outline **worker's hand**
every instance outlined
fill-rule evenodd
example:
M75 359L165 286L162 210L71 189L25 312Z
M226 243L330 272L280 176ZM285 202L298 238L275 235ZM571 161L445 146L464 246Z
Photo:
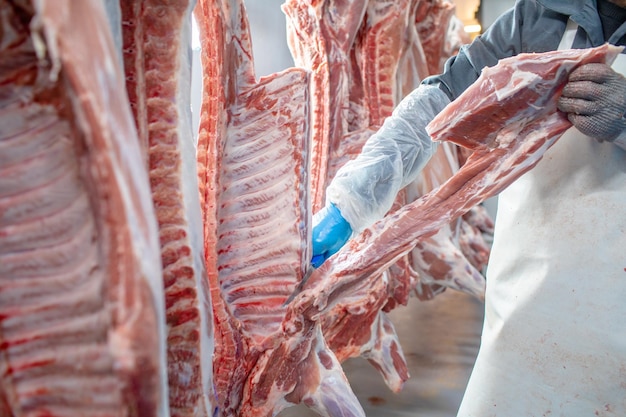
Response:
M558 102L558 108L562 111L568 113L568 118L579 131L588 136L601 141L614 141L620 134L626 130L626 120L624 116L626 109L626 78L612 70L608 65L599 63L592 63L579 66L570 74L568 82L565 86Z
M334 204L330 203L313 216L312 243L313 254L312 255L312 265L317 268L331 256L341 249L349 239L352 233L352 229L348 222L344 219L339 210Z

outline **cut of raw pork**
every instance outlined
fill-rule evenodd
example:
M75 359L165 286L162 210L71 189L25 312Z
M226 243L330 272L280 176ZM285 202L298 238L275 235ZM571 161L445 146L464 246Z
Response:
M197 171L190 110L191 42L191 13L195 2L187 0L121 0L120 5L124 63L127 89L149 174L153 201L158 221L166 305L168 376L170 410L173 417L208 416L213 414L214 397L212 368L213 346L213 322L208 283L204 261L202 223L198 190Z
M472 295L483 300L485 288L485 279L480 271L486 264L490 249L480 233L472 233L472 237L465 234L474 231L463 218L455 218L450 224L445 225L436 233L431 236L421 239L410 253L411 266L419 273L420 279L415 289L418 298L425 300L431 299L448 287ZM440 145L435 153L424 168L415 182L406 186L406 191L408 202L412 202L443 184L459 170L459 166L456 145L446 142Z
M328 181L342 163L356 155L382 118L392 111L394 104L395 74L402 35L407 21L407 2L393 2L386 0L347 3L342 7L339 21L335 16L337 10L335 1L307 2L288 1L283 7L290 25L290 44L296 62L311 70L312 139L313 143L311 170L312 174L311 186L314 212L324 200L314 200L323 196ZM349 312L340 311L322 324L322 331L327 343L340 361L359 355L366 357L379 369L392 389L398 391L408 376L405 365L400 372L390 364L390 351L396 352L396 363L405 364L393 326L380 310L381 306L372 306L370 315L350 317ZM409 291L407 280L399 280L393 292L394 300L406 303ZM387 291L387 286L379 285L374 288L363 288L362 291ZM395 270L405 278L407 270L398 266ZM323 99L327 93L334 101ZM355 333L355 327L365 331ZM321 163L324 171L318 171ZM301 27L313 28L305 31ZM350 111L339 111L344 107Z
M429 70L425 53L420 36L418 32L418 26L413 23L417 20L418 13L422 13L420 7L422 0L411 0L407 17L407 22L404 23L405 29L400 60L397 67L395 81L396 85L396 104L412 91L417 88L422 80L431 74Z
M391 112L396 103L396 73L402 52L403 38L409 18L410 9L408 1L375 0L368 3L352 48L352 54L349 97L352 113L347 116L343 113L339 116L351 118L343 127L341 140L333 143L330 149L326 149L330 163L327 178L332 178L341 165L358 154L364 143ZM340 361L360 355L369 360L382 376L392 390L399 391L409 375L393 325L382 311L380 305L371 305L370 314L353 314L340 308L322 323L323 334L332 350ZM388 277L361 291L379 294L377 303L384 302L388 308L397 304L406 304L415 275L406 262L399 260L390 271L384 272ZM388 286L378 284L388 279L394 282L394 286L387 298ZM336 77L333 72L347 69L340 66L331 66L331 77ZM326 187L327 183L318 182L311 185ZM325 25L338 25L330 19ZM361 103L353 102L360 97Z
M343 142L331 155L330 178L344 161L356 155L367 138L364 134L361 143L355 143L354 138L382 123L402 97L417 87L420 79L432 74L425 66L426 59L421 48L422 40L415 29L425 25L447 27L455 7L447 1L409 1L393 2L378 0L369 2L362 26L355 42L356 55L363 68L356 75L362 77L362 87L366 99L369 124L358 126L362 131L349 133L345 146ZM446 287L454 288L482 298L484 291L484 279L480 272L489 251L488 245L479 233L465 236L465 232L474 232L462 219L456 219L453 225L446 226L435 236L422 240L409 259L401 260L386 272L396 288L414 288L419 298L429 299ZM447 144L441 147L423 170L418 180L401 191L393 207L393 211L424 194L451 177L459 168L455 145ZM432 55L442 58L446 57L442 41L438 43L427 43ZM457 38L447 46L453 51L460 46L461 39ZM418 274L421 279L410 284ZM397 290L394 296L399 296L406 301ZM416 26L415 21L423 22ZM426 30L429 37L432 31ZM350 97L355 96L351 90Z
M528 124L527 119L538 123L539 133L548 136L553 133L542 125L556 126L560 124L567 125L564 114L556 111L556 97L572 68L585 63L612 61L621 48L606 44L593 49L556 51L542 54L523 54L511 59L504 60L497 67L485 68L477 82L454 101L454 105L445 109L432 122L427 129L432 138L450 141L471 149L485 152L491 149L503 148L517 142L515 134L524 131ZM528 163L536 163L533 158ZM515 166L515 169L528 168Z
M375 126L391 114L391 110L402 97L412 91L425 76L430 75L422 49L422 42L413 23L417 20L445 25L454 9L449 3L415 1L411 2L396 2L392 5L384 1L369 2L363 26L356 40L364 39L354 47L361 50L359 55L364 67L362 73L365 96L369 98L368 103L371 124ZM466 228L463 219L457 219L452 226L444 226L441 232L420 242L407 259L400 259L387 271L388 279L392 282L394 299L390 299L387 308L396 303L405 304L409 299L399 289L414 289L419 298L429 299L446 287L454 288L482 298L484 290L484 278L479 271L483 264L472 265L469 259L483 259L489 248L481 235L472 234L472 245L459 245L464 241ZM448 144L441 147L422 172L418 181L401 191L391 211L395 211L408 202L412 201L446 180L459 168L454 145ZM396 47L391 50L403 49L399 57L385 49L399 42L403 48ZM357 155L356 147L351 139L349 148L343 148L352 156ZM332 166L337 166L338 157L334 155L331 161ZM444 51L439 51L436 56L443 57ZM346 160L345 155L339 154L340 160ZM454 42L455 48L461 46Z
M459 250L448 246L456 223L466 239L491 226L474 206L531 167L569 124L554 108L555 94L571 67L617 53L611 48L516 57L491 70L430 125L434 135L476 150L453 178L368 230L312 277L306 291L286 308L282 304L303 275L310 256L309 148L316 122L327 134L325 169L355 151L393 106L396 84L388 67L401 65L401 56L355 71L359 56L352 49L359 36L402 20L403 11L376 4L353 3L337 10L330 1L306 6L321 14L308 24L319 25L318 41L328 56L309 56L323 73L311 91L308 72L296 68L258 80L254 77L247 24L241 2L202 1L197 11L203 33L205 101L198 156L208 282L204 282L200 237L194 234L200 216L194 180L184 176L194 171L185 82L189 3L122 2L124 55L138 138L124 94L115 51L98 2L37 2L3 3L0 86L2 104L0 139L0 297L3 368L1 415L38 414L96 416L123 415L167 415L166 369L170 376L170 397L173 415L206 415L212 412L211 354L209 297L205 285L210 285L217 346L213 368L220 415L265 416L302 402L323 415L364 415L340 368L340 361L358 354L372 361L395 391L409 376L392 324L383 312L407 301L407 290L417 282L416 270L406 261L408 252L419 257L421 275L447 276L461 261L444 262ZM474 267L485 262L480 241L460 241ZM349 123L345 103L353 97L373 106ZM311 118L308 102L322 104L323 91L330 91L337 103ZM499 111L494 135L478 128L495 107ZM161 303L163 278L159 259L156 218L159 226L168 310ZM422 178L432 188L452 173L434 170ZM169 326L166 368L162 312L166 311ZM532 119L549 133L541 138L526 124ZM537 94L538 86L551 88L551 94ZM88 29L95 35L86 42L81 34ZM338 16L348 25L331 26ZM148 192L151 184L157 219ZM476 210L461 222L461 213ZM354 94L349 86L363 88Z
M357 49L363 82L363 88L369 116L368 125L360 127L381 126L383 122L392 112L398 101L397 86L395 82L398 66L403 50L405 29L409 20L408 16L411 11L410 0L391 1L387 0L370 0L367 5L366 13L359 36L359 43Z
M124 93L121 68L101 1L54 0L50 1L0 1L0 279L0 415L4 416L167 416L164 312L157 227L146 175L128 102Z
M480 271L485 265L474 261L488 257L489 248L482 235L474 233L470 236L465 236L466 232L473 231L461 217L449 225L445 225L437 234L421 240L417 246L410 252L407 266L420 277L412 287L417 297L423 300L432 299L446 288L450 288L465 292L482 299L484 293L484 278ZM410 22L408 34L412 40L402 57L401 62L402 67L398 69L396 82L399 86L400 98L405 96L418 87L419 81L427 76L439 73L442 67L433 63L438 60L444 61L452 55L467 38L456 35L451 38L445 34L456 27L447 23L454 21L454 6L447 0L419 0L412 3L413 10L409 16ZM395 205L402 206L413 201L442 184L459 169L458 150L455 144L447 143L441 146L423 169L416 181L406 186ZM471 239L471 244L464 244Z

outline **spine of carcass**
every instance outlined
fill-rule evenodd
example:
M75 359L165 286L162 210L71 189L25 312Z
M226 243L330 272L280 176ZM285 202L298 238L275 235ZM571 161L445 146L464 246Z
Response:
M287 0L282 7L287 17L288 43L296 64L311 71L311 109L310 122L312 134L311 165L311 196L313 212L319 211L324 204L325 191L329 177L329 165L332 152L340 148L344 133L347 133L347 115L349 111L349 82L350 52L366 9L368 2L363 0L334 3L332 7L325 1L305 1Z
M172 417L203 417L212 415L215 402L213 383L212 361L214 350L213 323L209 285L204 260L204 249L194 141L191 125L190 102L191 52L191 12L196 2L187 0L156 1L152 0L122 0L120 4L122 19L123 54L127 88L146 162L159 229L166 309L169 398Z

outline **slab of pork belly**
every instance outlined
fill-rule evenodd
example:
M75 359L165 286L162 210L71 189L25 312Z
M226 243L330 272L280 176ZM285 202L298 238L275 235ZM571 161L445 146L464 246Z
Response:
M165 343L163 294L156 222L136 132L124 90L121 68L103 7L99 1L1 1L0 86L0 367L3 371L0 383L0 415L98 416L168 416L165 367Z

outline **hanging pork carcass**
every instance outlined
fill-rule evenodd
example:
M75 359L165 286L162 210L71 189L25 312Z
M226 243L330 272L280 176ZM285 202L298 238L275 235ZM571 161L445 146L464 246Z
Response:
M198 141L198 153L201 201L204 221L206 261L215 319L216 347L214 361L214 379L220 416L271 415L292 404L306 403L325 415L332 415L340 407L352 410L349 415L363 415L360 405L352 393L339 364L325 345L319 326L305 335L286 335L281 325L286 311L285 302L305 272L310 254L309 152L310 142L308 87L309 73L295 68L257 80L254 73L247 17L241 1L200 1L195 13L200 27L204 81L202 113Z
M201 417L213 415L214 399L212 358L214 353L213 338L213 318L204 258L204 239L199 198L195 148L190 105L191 83L191 15L196 1L184 0L120 0L119 4L124 74L130 106L132 110L149 178L153 204L158 224L163 271L162 282L165 298L165 314L167 333L167 367L170 409L173 417Z
M147 173L124 88L121 69L103 6L99 1L53 1L0 1L0 231L0 416L168 416L163 290L157 227Z

